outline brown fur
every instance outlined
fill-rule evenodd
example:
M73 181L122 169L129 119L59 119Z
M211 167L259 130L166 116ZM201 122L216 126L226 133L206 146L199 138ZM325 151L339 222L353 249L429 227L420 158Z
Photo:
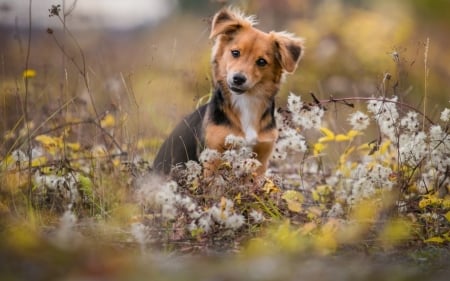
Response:
M225 137L231 134L243 137L253 149L262 165L257 173L264 174L277 137L274 115L274 97L278 93L284 74L294 72L303 52L302 40L284 32L273 32L267 33L254 28L254 18L244 16L240 12L229 9L223 9L216 14L213 19L210 37L215 40L212 52L212 67L214 92L210 102L205 106L202 124L190 124L186 127L196 126L201 132L201 143L208 148L217 150L221 152L228 149L225 145ZM197 137L188 136L192 130L186 129L170 134L170 144L166 141L155 159L155 168L162 163L178 164L173 161L174 156L168 161L161 155L169 155L168 150L173 151L175 145L183 145L186 150L199 148L199 142ZM180 160L197 160L192 157L178 157L176 161ZM189 139L195 142L188 145L184 139ZM188 116L184 121L189 120L193 119ZM213 166L205 170L214 170ZM178 144L173 141L182 140Z

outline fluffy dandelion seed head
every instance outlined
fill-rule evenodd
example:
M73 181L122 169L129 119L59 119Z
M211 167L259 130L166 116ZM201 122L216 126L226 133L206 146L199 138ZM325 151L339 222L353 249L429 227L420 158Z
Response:
M197 221L191 221L187 227L187 229L191 232L198 230L199 228L196 222Z
M415 134L401 134L399 138L399 151L400 161L404 164L414 167L421 162L427 153L428 149L426 142L427 137L424 132L419 132Z
M274 150L272 154L272 159L276 161L277 160L285 160L287 156L287 148L286 150L287 145L285 145L286 140L281 140L276 143Z
M216 160L220 159L220 153L216 150L206 148L208 149L204 149L200 155L199 158L200 163L205 163L212 162Z
M264 221L265 219L262 213L258 211L254 210L252 210L249 215L252 220L256 223L260 223Z
M296 95L292 93L290 93L288 97L287 104L288 102L288 108L291 112L296 113L300 112L303 106L303 102L301 101L301 97Z
M416 132L419 128L418 114L415 112L411 111L409 112L408 112L406 116L401 119L400 122L401 127L405 128L407 131L412 132Z
M445 122L449 122L450 118L450 110L449 108L445 108L441 113L440 118L441 121Z
M323 114L324 116L324 111L321 107L317 106L313 106L306 109L303 109L298 112L292 112L292 120L295 124L304 128L305 129L319 129L321 126L322 120Z
M218 207L216 206L214 206L209 209L211 216L217 223L224 224L226 217L228 217L229 214L228 213L226 210L222 210Z
M377 164L369 171L368 175L369 179L377 186L375 187L390 189L392 186L391 180L390 182L389 178L390 174L391 175L392 171L389 167L385 167L379 164Z
M392 112L396 111L396 102L398 101L398 97L395 96L390 99L381 97L377 99L369 100L368 103L368 110L374 114L382 114L388 111L388 112Z
M136 241L141 245L146 243L147 241L147 236L148 238L147 232L148 230L146 226L141 223L133 223L131 226L131 234Z
M435 125L430 127L429 136L430 142L430 146L434 149L431 149L430 154L430 161L428 166L435 168L439 171L445 173L450 165L450 138L447 133L443 131L441 126Z
M187 175L187 181L190 183L194 182L196 180L201 176L202 172L202 167L199 163L195 161L189 160L189 161L185 163L185 175Z
M349 116L348 120L353 129L353 130L362 131L366 129L369 126L370 122L369 118L367 115L360 111L357 111L355 112Z
M14 162L19 162L26 161L28 158L24 152L22 150L18 149L16 150L14 150L11 154L12 158Z
M372 100L368 101L367 109L374 114L378 114L380 112L382 104L382 102L377 100Z
M339 203L335 203L328 212L327 215L328 217L337 218L343 217L345 213L343 208L341 204Z
M246 219L242 216L244 215L233 213L235 214L230 215L225 221L225 226L228 228L234 229L235 230L239 228L244 224L245 220Z
M380 97L378 100L370 100L367 105L368 111L374 114L374 119L378 122L380 129L381 133L385 136L391 141L396 142L397 138L397 128L396 124L399 117L399 113L398 113L396 105L397 97L394 97L390 99L385 99Z
M307 145L304 136L298 133L297 130L290 128L284 128L280 133L280 137L277 142L274 149L272 156L272 160L282 160L286 159L289 151L300 152L305 152L307 149Z
M431 141L440 141L444 139L444 133L441 126L439 125L434 125L432 127L431 125L429 132Z
M178 189L177 183L173 181L165 182L161 178L157 177L150 177L152 178L147 178L141 183L136 192L136 197L139 203L144 206L152 208L155 208L155 210L160 210L163 217L169 219L173 219L178 214L177 206L183 197L176 193Z
M408 205L407 201L399 200L397 201L396 202L397 210L401 213L406 213L408 210Z
M262 164L256 159L246 159L243 164L244 172L248 173L255 172Z
M211 215L208 214L203 216L199 219L197 224L199 228L200 228L206 233L210 232L213 225L214 224L212 220Z
M247 143L245 139L242 137L236 136L231 134L225 137L225 146L235 149L239 149L246 146Z
M289 137L294 136L298 134L297 130L294 129L289 127L283 127L281 131L279 133L279 138Z
M257 159L250 158L246 158L248 159L242 159L238 161L234 162L231 162L233 169L234 174L238 177L245 176L257 171L256 170L262 165Z
M240 160L241 156L238 151L233 149L234 150L225 150L227 151L223 152L222 159L223 161L231 163L236 162Z

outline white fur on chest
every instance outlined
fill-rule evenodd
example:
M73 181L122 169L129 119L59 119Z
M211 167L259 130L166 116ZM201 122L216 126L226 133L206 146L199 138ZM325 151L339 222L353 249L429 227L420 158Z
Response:
M253 145L257 143L258 134L256 130L256 125L258 121L257 111L252 108L256 107L257 109L262 101L258 98L245 94L238 95L232 94L231 96L233 107L239 112L241 125L245 138L248 144Z

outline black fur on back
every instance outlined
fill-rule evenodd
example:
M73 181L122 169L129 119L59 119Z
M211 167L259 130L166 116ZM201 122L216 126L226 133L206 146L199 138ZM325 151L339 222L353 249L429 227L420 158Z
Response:
M202 126L208 104L205 104L183 119L175 128L165 141L164 141L157 154L153 164L153 169L158 172L161 172L165 174L169 174L173 166L184 163L190 160L198 161L198 154L204 145L202 129Z

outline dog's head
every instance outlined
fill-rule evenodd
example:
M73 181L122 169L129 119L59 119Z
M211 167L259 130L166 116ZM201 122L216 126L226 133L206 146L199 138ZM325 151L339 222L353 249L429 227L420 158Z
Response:
M213 19L210 37L216 40L212 51L213 73L214 83L218 83L228 90L232 93L237 95L245 93L253 94L264 93L271 95L275 94L278 89L284 73L293 73L297 67L299 61L303 53L303 40L285 32L273 32L267 33L255 28L255 21L254 17L247 17L238 11L227 9L223 9L216 14Z

